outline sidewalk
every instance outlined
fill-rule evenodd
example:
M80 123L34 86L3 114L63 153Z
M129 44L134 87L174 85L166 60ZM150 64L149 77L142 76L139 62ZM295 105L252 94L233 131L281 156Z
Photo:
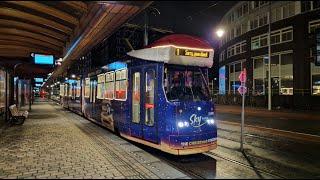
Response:
M189 178L183 173L125 140L77 115L65 110L59 106L45 102L38 102L33 105L29 117L22 126L12 126L4 130L0 137L0 179L5 178L64 178L108 179L115 178L121 179L138 178L148 179L169 178Z

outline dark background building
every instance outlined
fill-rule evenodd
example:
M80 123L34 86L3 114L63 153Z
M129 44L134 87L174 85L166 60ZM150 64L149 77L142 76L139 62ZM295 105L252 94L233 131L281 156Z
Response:
M240 104L241 98L237 90L240 85L238 77L243 67L246 67L248 76L247 85L249 91L246 102L248 105L255 106L267 107L268 99L268 50L269 42L268 38L269 18L269 12L271 12L271 33L270 37L271 45L271 75L272 97L272 107L278 107L304 109L316 109L320 108L320 67L314 64L316 47L315 42L315 33L316 29L320 28L320 1L271 1L271 9L270 7L270 1L242 1L233 6L224 16L220 24L226 32L219 49L219 94L218 102L225 104Z

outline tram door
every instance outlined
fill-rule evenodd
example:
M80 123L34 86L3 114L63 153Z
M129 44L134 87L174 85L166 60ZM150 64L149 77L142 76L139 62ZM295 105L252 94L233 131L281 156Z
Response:
M90 102L91 106L90 113L90 118L94 118L95 116L95 109L96 93L96 88L97 90L96 84L97 84L95 79L90 79Z
M156 78L157 70L155 65L145 67L137 68L133 68L131 72L132 86L131 85L132 91L132 105L131 110L132 114L131 119L131 135L152 142L157 143L158 141L157 127L157 123L155 119L156 101Z

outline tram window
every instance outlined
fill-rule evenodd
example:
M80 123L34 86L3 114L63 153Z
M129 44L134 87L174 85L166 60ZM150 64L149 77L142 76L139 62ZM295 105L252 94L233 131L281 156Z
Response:
M74 83L71 84L72 90L72 99L75 99L76 95L76 84Z
M145 125L149 126L153 126L154 124L154 109L155 105L154 102L155 84L155 71L153 70L148 70L146 73L146 77L145 100Z
M80 97L81 93L81 81L79 80L77 80L76 93L76 97Z
M116 71L115 94L115 99L120 100L125 100L127 95L127 69L123 69L123 70Z
M180 68L172 66L171 68L169 65L165 72L167 72L166 74L166 78L164 79L164 83L166 87L165 90L166 96L169 101L206 101L210 99L209 95L209 91L208 87L205 82L206 80L207 79L203 78L207 76L198 68Z
M84 97L89 98L90 96L90 78L86 78L85 81L85 93Z
M112 72L108 72L107 74L106 72L105 81L106 79L105 88L105 99L113 99L114 97L114 74L116 73Z
M64 84L60 85L60 96L64 96L64 85L62 85Z
M140 121L140 74L139 72L135 72L133 75L132 82L133 80L133 84L132 89L133 87L132 93L133 91L132 100L132 122L137 123L141 122Z
M69 95L68 93L69 97L72 97L72 84L70 82L68 85L68 89Z
M97 99L103 99L105 86L105 75L103 74L99 75L98 74L98 78L97 91Z
M65 84L64 88L65 88L64 92L64 96L68 96L68 84Z

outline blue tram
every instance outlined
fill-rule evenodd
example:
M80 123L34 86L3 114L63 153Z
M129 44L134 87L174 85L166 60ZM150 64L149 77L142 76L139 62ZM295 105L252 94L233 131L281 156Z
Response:
M196 37L185 35L169 35L142 49L128 52L128 60L115 62L104 66L95 71L90 73L84 78L80 80L69 80L60 86L61 103L65 107L84 116L90 120L111 130L130 140L150 146L175 155L185 155L205 152L217 148L217 128L214 120L215 112L214 105L209 95L208 82L208 69L213 63L213 49L208 43Z

